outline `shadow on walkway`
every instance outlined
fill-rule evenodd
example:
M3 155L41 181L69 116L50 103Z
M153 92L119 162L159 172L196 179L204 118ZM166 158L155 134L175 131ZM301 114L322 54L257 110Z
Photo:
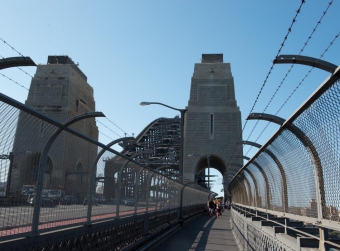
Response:
M204 215L186 225L180 230L175 233L170 237L165 240L152 249L152 251L181 251L185 250L196 251L206 250L215 251L221 250L222 251L228 250L229 251L239 251L236 241L233 234L231 230L230 217L230 211L225 210L223 214L222 218L211 217L207 215Z

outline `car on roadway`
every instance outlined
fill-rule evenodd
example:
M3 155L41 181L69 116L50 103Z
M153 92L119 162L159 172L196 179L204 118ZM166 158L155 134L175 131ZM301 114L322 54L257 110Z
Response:
M123 198L125 199L121 199L121 203L126 206L134 206L135 204L135 200L132 198Z
M22 192L22 195L25 196L30 196L35 195L35 191L31 190L29 190Z
M102 195L100 195L96 197L98 199L98 203L102 203L102 204L106 202L106 200L104 196Z
M68 195L64 197L64 204L67 205L78 204L79 202L77 198L75 196L71 195Z
M94 196L92 196L92 201L93 203L92 204L97 206L98 204L98 199ZM88 204L88 199L89 201L88 197L90 196L86 196L83 202L83 204L84 206Z
M52 198L43 195L41 198L40 206L42 207L51 206L49 207L55 206L55 204ZM36 205L35 204L36 197L34 196L30 196L32 197L28 197L28 203L32 206Z

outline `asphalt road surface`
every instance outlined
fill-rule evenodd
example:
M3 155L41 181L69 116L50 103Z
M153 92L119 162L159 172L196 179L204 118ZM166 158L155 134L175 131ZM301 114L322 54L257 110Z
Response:
M86 221L88 207L81 204L75 205L58 205L50 207L40 207L39 229L68 225L80 223ZM34 207L27 205L28 206L4 207L0 207L0 236L1 236L30 231L30 227L32 220ZM91 220L96 220L108 218L112 218L116 216L116 205L108 204L98 204L97 206L93 205L92 210L92 216ZM134 214L134 206L128 206L120 205L119 212L119 216ZM139 205L137 208L137 213L145 212L145 207ZM149 211L155 208L149 205Z

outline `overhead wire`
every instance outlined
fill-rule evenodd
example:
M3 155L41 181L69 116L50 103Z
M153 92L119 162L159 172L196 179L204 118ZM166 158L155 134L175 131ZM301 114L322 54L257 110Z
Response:
M112 141L115 140L113 139L107 135L103 133L100 131L98 132Z
M23 85L20 84L16 81L4 74L0 72L0 76L1 75L14 83L23 88L27 90L29 90L28 88ZM32 78L33 78L30 74L23 70L19 67L15 67L17 68L23 72L27 75L31 77ZM5 59L5 56L4 58L1 54L0 57L3 59ZM1 37L0 39L2 40Z
M21 56L24 57L26 57L22 55L24 54L21 53L8 43L0 37L0 40L4 42L3 43L10 47L10 48L16 52ZM22 71L24 72L32 78L34 77L32 76L25 71L19 67L16 68L18 68ZM47 73L42 69L37 65L37 68L40 68L40 70L41 70L47 75L51 77L51 75Z
M285 105L294 94L297 90L303 83L307 78L308 76L312 71L315 67L311 67L310 69L298 84L292 92L288 97L283 103L276 113L274 114L276 115L282 110ZM334 43L336 39L340 36L340 32L338 32L338 33L330 43L328 46L321 55L316 62L318 62L324 55L328 50ZM268 122L267 124L256 139L255 142L260 138L271 122ZM249 149L247 153L248 153L250 149Z
M19 54L20 56L24 57L26 56L24 56L18 51L4 40L0 37L0 40L7 45L13 50Z
M20 84L14 80L0 72L0 76L1 75L9 80L17 85L18 85L23 88L27 90L27 91L30 89L28 89L24 86Z
M279 55L290 33L298 15L300 13L302 5L306 2L302 1L300 6L298 10L297 9L296 14L281 45L280 49L278 51L277 55ZM252 113L266 84L271 73L273 69L274 63L273 63L263 83L252 107L250 113ZM264 110L265 112L277 93L280 88L282 84L285 80L290 71L293 66L292 66L284 77L281 83L278 87ZM284 103L276 114L280 111L294 93L298 87L300 85L301 85L305 78L304 78L297 87L290 95L286 101ZM123 132L126 133L126 132L113 122L107 118L108 121L114 125ZM1 40L22 56L22 54L16 50L5 41L4 40L0 38ZM305 46L306 46L308 42L311 38L311 36L310 36L304 46L301 50L299 56L303 51ZM9 78L7 79L9 79L16 84L28 90L28 89L13 80ZM242 129L242 134L247 124L247 121L246 121ZM116 135L121 136L115 132L111 130L109 130L115 133ZM237 145L236 144L234 151L232 155L233 155L236 149ZM255 126L251 133L253 132L256 126ZM316 31L314 30L313 30L312 34ZM328 5L330 6L333 1ZM105 134L101 133L102 134L106 136ZM321 19L318 24L319 25ZM0 74L3 75L1 72ZM30 74L25 73L28 75ZM104 127L108 128L107 126Z
M299 57L306 47L308 43L312 38L314 33L316 32L317 28L321 23L322 20L325 16L330 7L333 3L334 0L333 0L328 3L328 4L327 8L323 11L321 16L319 20L317 22L311 33L308 37L302 48L301 47L299 54L297 55L297 59ZM291 71L295 64L293 63L283 78L281 82L270 99L268 103L263 111L263 113L265 112L273 100L279 90ZM280 108L275 114L276 115L277 115L299 87L302 84L314 67L312 67L306 75L299 83ZM248 141L252 134L259 122L259 120L257 120L252 130L247 139ZM260 134L256 139L255 142L259 139L270 123L269 121ZM322 55L316 62L318 62L323 56L328 49L327 47L326 49ZM247 152L246 155L250 151L252 147L250 147Z
M302 0L298 9L297 10L295 15L288 29L288 31L284 37L283 41L280 46L276 55L275 58L279 55L285 43L289 36L296 21L298 16L301 12L301 10L304 4L305 4L305 0ZM266 76L262 85L251 109L249 114L251 114L253 111L265 86L272 71L274 67L274 62L272 62L272 64ZM246 119L246 121L242 129L238 139L236 143L232 153L229 158L227 162L227 168L230 164L233 157L234 159L234 155L237 148L240 143L244 131L248 121Z
M311 39L316 31L318 26L320 25L322 20L326 14L328 10L332 4L334 0L331 0L328 4L328 5L325 11L323 11L323 13L319 20L318 20L316 25L313 29L311 33L304 44L305 45L301 48L299 53L298 55L299 57L304 50L308 43ZM293 63L283 78L281 82L278 86L274 93L270 99L263 112L265 112L273 100L277 93L288 76L295 64ZM256 127L257 124L256 123L254 127ZM281 51L282 47L281 49L278 51ZM278 56L277 54L276 58ZM249 137L248 138L249 140Z
M98 120L96 118L96 122L97 122L106 128L110 131L117 135L119 137L123 137L108 127Z
M334 0L331 0L328 4L327 8L323 11L321 16L319 20L317 22L311 33L308 37L302 48L300 50L299 54L297 55L297 59L302 53L306 47L308 43L312 38L318 27L321 23L322 20L325 16L330 7L333 3ZM263 111L263 113L265 112L273 100L276 95L278 91L282 86L291 71L295 64L294 62L287 71L287 72L280 83L272 96ZM276 115L280 112L288 101L302 84L306 79L311 72L315 67L312 67L298 84L292 92L284 102L279 109L275 114ZM333 39L328 46L321 55L315 62L316 63L323 58L324 55L332 45L339 35L338 33ZM271 122L268 122L257 138L256 138L254 142L258 142L257 141L268 127ZM250 137L251 137L252 133L258 124L260 122L258 121L257 120L252 130L247 139L248 141ZM250 147L247 152L246 154L248 154L252 147Z
M106 118L108 121L114 125L119 129L126 135L130 136L130 134L129 134L125 131L112 121L108 118Z
M285 43L288 38L288 37L292 30L292 28L296 21L297 17L301 11L301 9L303 5L305 2L305 0L302 0L300 5L296 13L295 17L294 17L286 35L285 36L277 53L275 57L279 56L280 53L283 48ZM250 113L252 113L255 106L265 86L272 71L274 67L274 62L272 62L272 64L269 70L261 87L259 92L251 109Z
M297 15L300 13L302 5L306 2L304 1L302 1L300 6L296 13L295 17L294 17L290 26L288 29L288 32L284 38L283 43L282 41L281 46L278 51L275 57L275 58L279 56L284 46L284 44L288 38L289 33L292 31L293 24L296 22ZM253 105L249 114L251 114L252 113L260 95L274 67L274 59L272 62L272 66L271 66L269 71L265 79L264 83L261 88L259 93ZM266 111L266 110L278 91L286 78L290 72L293 67L293 65L288 71L288 72L283 79L281 83L278 87L265 108L264 111ZM254 131L260 121L257 120L247 139L248 140ZM246 126L247 122L247 120L245 124Z
M301 48L299 53L298 56L300 56L302 52L303 52L309 41L311 39L317 28L326 14L329 8L332 4L334 0L331 0L331 2L329 2L327 7L325 11L323 11L323 13L321 17L314 28L312 32L309 36L303 47ZM269 106L278 92L287 78L288 76L295 64L293 63L283 78L280 84L279 84L271 98L270 98L268 103L265 108L264 107L263 113L267 110ZM249 140L249 139L253 133L259 122L259 120L257 120L251 131L248 136L247 140ZM275 58L278 56L279 56L281 49L282 51L283 46L281 46L285 43L282 43L280 48ZM294 20L293 18L292 25L296 20L297 19ZM251 146L247 153L249 152L252 147ZM291 31L291 27L287 30ZM273 63L272 68L274 65L274 61L273 59ZM255 103L252 108L252 109L255 107ZM286 34L285 41L287 37L287 35ZM251 112L254 110L251 110L250 114ZM296 12L299 13L299 11Z
M29 74L29 73L17 66L15 67L30 77L32 78L34 77ZM2 59L7 59L1 55L0 56ZM27 89L26 87L25 89Z

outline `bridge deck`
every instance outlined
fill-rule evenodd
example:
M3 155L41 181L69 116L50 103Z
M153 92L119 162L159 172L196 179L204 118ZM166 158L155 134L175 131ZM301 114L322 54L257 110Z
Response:
M233 251L239 251L238 246L231 229L230 216L230 211L224 210L222 218L211 217L207 215L204 215L190 223L186 225L180 230L152 249L152 251L185 251L193 251L210 250L219 251L217 250L226 251L224 250Z

